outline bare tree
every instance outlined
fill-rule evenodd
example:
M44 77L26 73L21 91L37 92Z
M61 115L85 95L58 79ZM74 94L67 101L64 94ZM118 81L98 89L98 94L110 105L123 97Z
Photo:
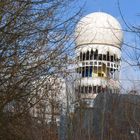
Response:
M74 26L77 21L80 14L80 10L74 9L73 6L75 4L73 0L29 0L21 1L17 0L13 1L5 0L0 1L0 67L0 129L1 129L0 136L1 139L21 139L20 134L24 132L18 132L25 129L20 129L22 124L26 127L30 125L24 125L25 120L29 120L24 116L29 116L29 109L39 102L43 98L37 98L36 102L32 104L32 100L35 96L37 97L41 87L44 87L44 82L48 80L51 76L56 78L64 76L66 63L67 61L66 56L70 53L73 48L72 46L73 40L71 36L74 28ZM46 88L44 93L46 98L50 89ZM54 81L51 85L52 86L56 85ZM69 9L73 8L71 14ZM9 131L8 136L7 131Z

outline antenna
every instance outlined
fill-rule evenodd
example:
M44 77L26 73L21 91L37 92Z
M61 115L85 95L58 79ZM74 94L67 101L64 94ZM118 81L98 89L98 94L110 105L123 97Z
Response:
M100 2L98 1L96 1L97 5L98 8L99 6L99 10L97 11L102 12L102 8L100 7L102 7Z
M97 11L102 12L102 8L98 8L100 9Z

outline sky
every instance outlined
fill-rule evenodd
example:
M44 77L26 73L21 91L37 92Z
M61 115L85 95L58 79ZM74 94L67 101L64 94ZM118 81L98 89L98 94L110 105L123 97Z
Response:
M120 17L120 15L118 5L118 0L85 0L85 4L86 3L84 8L85 12L84 13L85 15L89 13L91 13L97 11L107 12L108 13L119 19ZM138 15L140 12L140 0L119 0L120 6L120 8L123 14L125 19L127 20L125 21L132 23L132 24L137 22L138 20Z
M140 26L140 0L80 0L81 1L80 4L85 2L85 5L83 11L83 16L93 12L99 12L97 11L104 12L105 12L117 18L121 25L124 30L127 29L126 23L130 26L131 25L135 25ZM125 90L131 90L134 86L136 87L140 87L140 69L138 69L135 67L133 67L124 62L122 62L122 68L120 76L120 79L122 84L122 88ZM125 42L131 45L134 45L134 41L136 37L135 34L124 32L124 42ZM134 52L135 51L131 49L126 46L122 46L122 57L129 59L126 53L130 53L131 55L135 55ZM122 14L124 19L124 20L123 21L122 17L120 13L120 10ZM118 1L119 1L119 5L118 6ZM120 9L119 11L119 6L120 8ZM140 46L138 46L139 47L140 49ZM132 61L134 60L129 60ZM140 41L139 42L140 44ZM139 53L140 55L140 52Z

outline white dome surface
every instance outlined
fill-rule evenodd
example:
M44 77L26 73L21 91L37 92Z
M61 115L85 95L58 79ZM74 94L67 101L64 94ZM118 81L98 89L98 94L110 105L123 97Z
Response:
M92 13L82 18L77 25L75 32L76 38L76 44L77 48L79 46L91 44L102 44L114 46L120 48L122 43L123 37L123 33L121 29L122 29L120 23L115 18L108 14L101 12L94 12L96 13Z

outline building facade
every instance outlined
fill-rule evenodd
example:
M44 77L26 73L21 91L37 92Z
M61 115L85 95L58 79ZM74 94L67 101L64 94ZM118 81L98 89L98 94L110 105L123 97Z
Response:
M77 100L80 99L86 102L87 106L92 107L93 107L94 102L94 98L101 92L108 91L106 92L117 93L119 92L119 74L121 55L121 48L123 37L123 33L121 27L119 23L115 18L108 14L101 12L96 12L88 15L81 19L77 25L75 32L76 40L76 53L77 67L76 69L78 77L76 81L76 96Z

